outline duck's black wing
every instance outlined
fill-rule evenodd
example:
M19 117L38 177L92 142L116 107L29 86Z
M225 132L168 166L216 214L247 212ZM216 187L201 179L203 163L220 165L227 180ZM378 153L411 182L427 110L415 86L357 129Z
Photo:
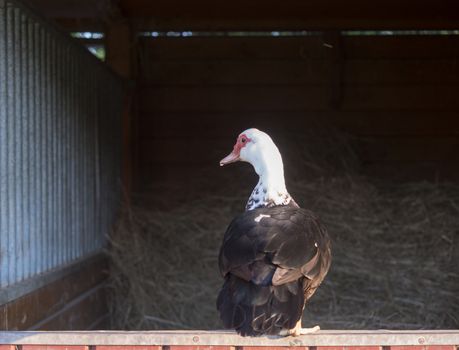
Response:
M283 329L292 329L301 317L305 301L312 295L327 273L330 263L330 242L326 231L314 214L307 210L291 206L268 207L245 212L234 219L226 231L219 257L220 271L226 280L217 300L217 306L224 324L228 328L233 328L243 335L277 334Z

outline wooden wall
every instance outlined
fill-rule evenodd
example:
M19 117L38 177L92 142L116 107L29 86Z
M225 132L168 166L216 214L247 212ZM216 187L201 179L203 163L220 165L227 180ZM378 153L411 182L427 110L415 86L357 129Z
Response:
M101 253L59 270L47 273L23 282L22 285L16 285L17 289L30 289L31 291L0 306L0 331L29 330L73 330L106 329L109 323L107 297L108 260Z
M369 168L376 166L384 169L404 167L414 164L446 165L459 162L459 36L342 36L337 33L323 33L319 35L298 37L237 37L141 38L139 53L141 160L144 175L150 177L160 169L215 163L224 155L216 151L223 145L230 151L237 133L245 128L254 126L277 135L287 131L305 130L318 123L325 123L344 130L354 135L362 162ZM213 145L211 151L204 145Z

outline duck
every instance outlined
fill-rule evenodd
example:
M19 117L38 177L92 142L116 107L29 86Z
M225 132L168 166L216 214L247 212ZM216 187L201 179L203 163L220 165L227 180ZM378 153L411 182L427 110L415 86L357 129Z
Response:
M239 134L231 153L220 161L220 167L239 161L251 163L259 179L246 204L245 211L235 217L229 225L224 235L218 258L219 269L224 281L216 302L218 312L225 328L233 329L242 336L296 336L314 333L321 329L317 326L303 329L301 320L306 303L314 294L326 276L331 264L331 242L326 228L312 211L300 207L287 190L284 175L284 168L280 151L268 134L255 128L250 128Z

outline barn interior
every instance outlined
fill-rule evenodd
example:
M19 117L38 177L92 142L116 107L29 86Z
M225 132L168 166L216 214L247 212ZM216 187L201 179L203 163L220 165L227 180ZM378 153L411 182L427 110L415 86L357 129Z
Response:
M214 303L221 283L217 260L219 245L231 217L242 211L257 178L248 164L234 165L220 169L218 161L230 152L239 133L253 126L271 135L284 157L287 185L296 202L315 211L328 227L334 243L334 265L327 280L305 311L305 322L331 329L387 328L391 329L459 328L459 214L459 4L453 0L429 1L297 1L208 1L181 2L162 0L29 0L23 5L56 31L96 55L87 65L100 65L119 79L122 94L102 82L87 85L90 92L105 92L100 103L88 108L111 108L107 113L120 116L96 125L96 134L118 129L102 151L118 159L120 172L114 171L110 162L101 164L102 181L119 188L116 199L104 194L99 204L103 208L110 197L110 212L98 228L108 239L93 249L89 258L84 254L57 267L59 277L27 287L23 293L0 293L0 311L8 322L0 322L1 329L221 329ZM101 152L95 145L85 152ZM95 206L93 216L103 215ZM9 0L0 1L6 10Z

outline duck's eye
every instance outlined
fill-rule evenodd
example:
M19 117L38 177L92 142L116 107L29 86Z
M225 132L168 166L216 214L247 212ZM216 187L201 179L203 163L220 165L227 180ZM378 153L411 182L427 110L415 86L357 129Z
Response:
M241 138L241 142L243 143L246 143L247 139L246 141L246 138L242 137L244 138Z

